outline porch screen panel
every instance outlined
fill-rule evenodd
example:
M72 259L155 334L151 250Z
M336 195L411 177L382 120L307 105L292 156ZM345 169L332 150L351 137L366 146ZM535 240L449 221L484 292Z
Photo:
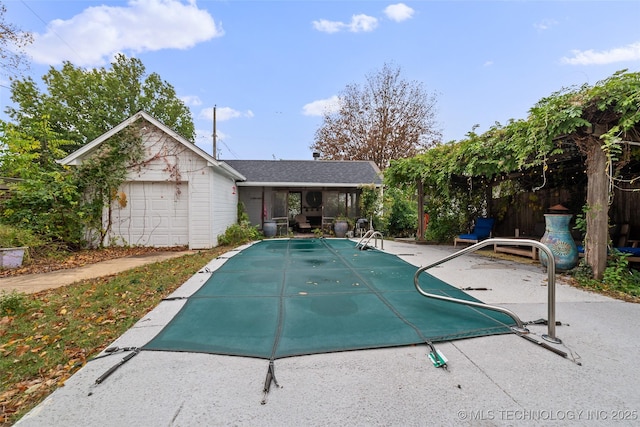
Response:
M274 194L273 217L288 217L288 213L287 202L288 192L284 191L276 191Z
M351 218L356 218L359 216L358 211L357 194L355 193L346 193L347 211L347 216Z
M334 217L342 216L346 215L346 194L337 192L327 192L326 195L326 201L324 205L325 211L325 216Z

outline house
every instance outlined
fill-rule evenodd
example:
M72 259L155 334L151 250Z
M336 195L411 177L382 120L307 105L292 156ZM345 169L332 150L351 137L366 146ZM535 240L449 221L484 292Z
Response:
M79 165L95 153L101 144L128 128L134 127L140 134L145 153L141 166L129 169L127 178L118 191L118 197L112 202L110 210L105 208L103 223L108 230L103 243L107 245L114 244L165 247L188 245L190 249L210 248L217 245L217 237L225 232L226 228L237 221L238 192L236 182L245 180L244 176L223 162L218 161L194 144L185 139L145 112L141 111L60 161L63 165Z
M363 186L372 185L378 188L382 186L381 172L374 162L368 161L290 160L224 160L227 164L244 176L247 180L237 183L240 195L239 199L244 205L252 224L262 226L265 220L280 218L291 227L295 226L295 218L300 214L304 215L312 228L319 228L336 217L345 216L355 219L360 218L359 199Z
M288 228L297 214L305 214L313 226L320 226L323 220L343 215L356 219L359 215L358 200L363 185L382 186L380 171L372 161L287 161L237 160L219 161L142 110L60 161L63 165L76 166L99 152L101 144L120 133L132 129L139 133L144 149L144 159L135 167L129 168L126 180L118 190L117 196L103 214L103 227L107 231L103 241L104 245L122 245L167 247L188 245L189 249L203 249L217 246L217 237L237 221L238 203L243 202L252 223L261 227L266 219L283 218Z

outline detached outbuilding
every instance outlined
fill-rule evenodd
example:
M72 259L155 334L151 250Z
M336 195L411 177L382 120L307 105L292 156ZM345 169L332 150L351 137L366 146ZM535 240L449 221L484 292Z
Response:
M110 224L103 243L121 245L167 247L188 245L189 249L202 249L216 246L218 236L224 233L229 226L237 221L238 192L236 182L245 180L244 176L223 162L219 161L148 114L141 111L60 161L64 165L79 165L96 153L100 145L124 130L132 128L139 133L144 149L144 161L128 171L126 180L122 185L110 209L105 208L103 223Z
M360 199L364 187L374 188L379 190L382 186L382 173L373 161L299 160L226 160L228 164L245 176L246 180L238 183L240 194L240 200L244 205L252 224L263 227L265 222L274 219L283 222L285 228L296 227L296 219L302 215L312 229L329 227L337 217L348 217L355 221L362 216L360 209Z

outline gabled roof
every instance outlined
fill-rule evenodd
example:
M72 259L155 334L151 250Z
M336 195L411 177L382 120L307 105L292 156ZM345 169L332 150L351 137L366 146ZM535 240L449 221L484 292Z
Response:
M210 166L224 170L227 174L238 180L245 180L244 176L224 163L215 159L210 155L193 143L187 140L155 118L143 111L139 111L118 125L64 158L58 161L62 165L79 165L86 156L90 154L102 143L132 124L141 119L145 120L162 131L187 148L195 153L206 161Z
M308 160L303 161L287 160L225 160L230 166L245 176L247 181L237 184L241 186L303 187L357 187L363 185L382 185L381 172L374 162L368 161L342 161Z

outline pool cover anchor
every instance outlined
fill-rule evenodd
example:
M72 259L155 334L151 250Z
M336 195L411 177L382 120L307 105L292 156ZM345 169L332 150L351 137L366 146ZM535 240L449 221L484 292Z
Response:
M427 342L427 345L430 347L431 351L428 356L434 367L438 368L442 368L448 371L447 366L448 361L444 354L435 348L435 347L431 342Z
M275 377L275 373L274 362L272 359L270 362L263 389L263 398L260 404L265 405L267 402L267 397L271 387L272 382L276 387L280 387Z
M135 356L140 352L140 348L136 347L131 348L132 352L121 359L121 361L116 364L95 380L95 384L101 384L105 380L112 374L121 366ZM119 350L117 348L111 352Z

